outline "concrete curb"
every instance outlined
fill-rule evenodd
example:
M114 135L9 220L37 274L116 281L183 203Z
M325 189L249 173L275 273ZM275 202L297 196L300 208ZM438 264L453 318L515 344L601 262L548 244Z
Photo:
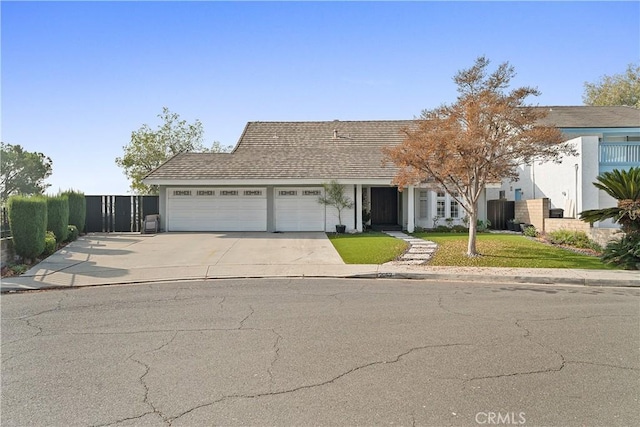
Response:
M596 287L640 287L640 280L595 279L579 278L553 277L531 276L515 276L505 275L487 276L456 274L426 273L381 272L374 274L358 274L350 276L354 278L377 278L400 279L425 280L455 281L466 282L492 283L492 282L516 284L534 284L557 285L574 285Z
M640 288L640 280L591 279L585 278L552 277L544 276L451 274L435 273L388 272L373 272L338 275L321 275L289 274L271 275L239 274L220 276L180 277L157 279L136 279L98 283L92 283L76 285L49 285L34 287L17 283L1 287L0 293L15 293L67 289L76 289L92 287L177 282L207 281L222 280L245 279L311 278L316 279L346 278L357 279L395 279L433 281L490 283L533 285L565 285L595 287Z

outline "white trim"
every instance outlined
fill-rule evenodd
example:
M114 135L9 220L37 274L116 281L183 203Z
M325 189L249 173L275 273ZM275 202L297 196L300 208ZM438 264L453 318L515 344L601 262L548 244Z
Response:
M412 234L415 230L415 192L413 186L409 186L407 190L408 204L407 212L408 214L407 231Z
M253 186L257 185L262 186L270 185L287 186L321 185L330 181L332 179L248 179L242 180L220 179L197 180L157 179L144 179L143 182L147 185L178 186L182 187L201 186ZM393 186L390 179L359 179L337 179L342 184L354 185L359 184L373 186Z

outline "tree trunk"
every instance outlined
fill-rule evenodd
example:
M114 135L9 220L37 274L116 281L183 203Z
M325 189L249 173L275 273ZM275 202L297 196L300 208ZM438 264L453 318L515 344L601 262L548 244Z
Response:
M474 257L478 255L476 247L477 220L478 215L476 210L473 208L470 214L468 246L467 251L467 257Z

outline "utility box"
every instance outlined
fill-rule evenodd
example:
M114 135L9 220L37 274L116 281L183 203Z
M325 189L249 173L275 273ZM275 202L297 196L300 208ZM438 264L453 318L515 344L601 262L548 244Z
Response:
M550 209L549 212L549 218L564 218L564 209Z

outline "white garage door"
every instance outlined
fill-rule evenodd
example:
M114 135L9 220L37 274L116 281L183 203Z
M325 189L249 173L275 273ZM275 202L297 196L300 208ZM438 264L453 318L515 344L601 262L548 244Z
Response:
M318 203L318 198L322 193L322 188L275 188L275 207L276 231L325 231L325 210L324 206Z
M167 230L172 231L266 231L267 215L266 188L181 188L179 189L168 189L167 208Z

